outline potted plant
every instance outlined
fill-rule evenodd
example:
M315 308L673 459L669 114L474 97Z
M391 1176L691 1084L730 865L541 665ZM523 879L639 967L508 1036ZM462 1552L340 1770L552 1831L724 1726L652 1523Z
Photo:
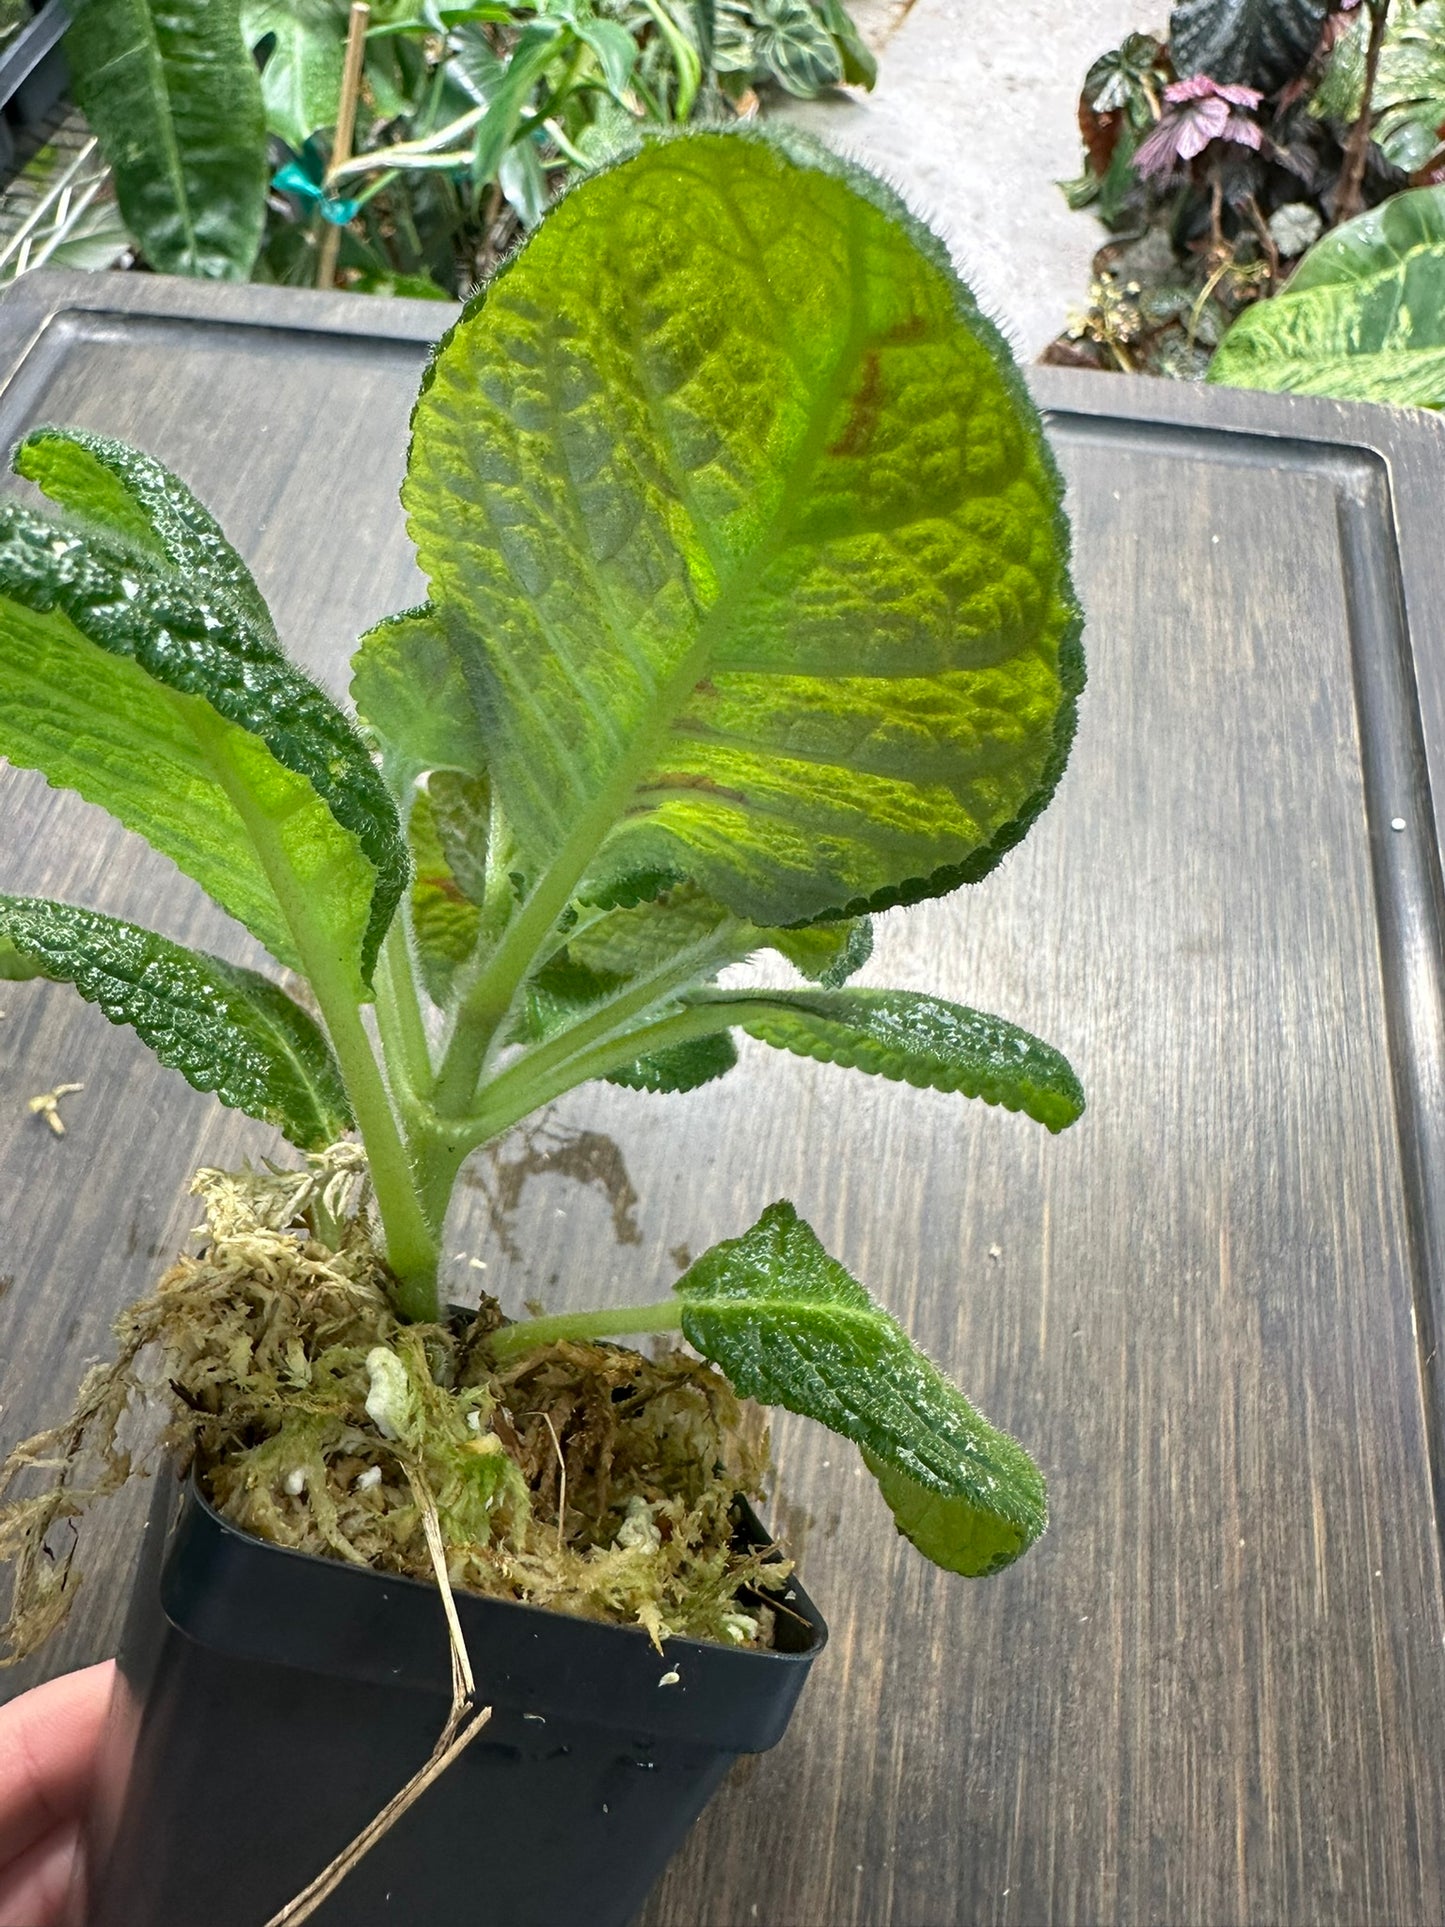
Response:
M327 1877L326 1920L430 1919L481 1903L507 1921L626 1920L734 1754L780 1737L822 1624L737 1498L759 1488L762 1452L739 1397L813 1416L859 1445L905 1535L953 1572L995 1572L1044 1527L1043 1480L1023 1449L987 1423L782 1201L694 1263L660 1303L506 1323L495 1303L449 1315L438 1299L438 1254L451 1189L470 1154L586 1079L683 1092L728 1071L737 1030L779 1049L1020 1109L1056 1131L1079 1116L1083 1094L1059 1053L1007 1022L927 995L849 985L870 950L868 913L978 882L1029 828L1063 771L1083 676L1059 481L1022 380L936 242L877 181L806 142L732 131L662 140L574 190L437 346L416 404L404 502L431 599L364 636L353 665L359 727L287 661L247 567L186 487L143 453L62 428L30 434L14 462L60 512L0 506L0 752L99 803L169 856L267 947L284 983L71 905L0 898L4 973L69 981L199 1088L279 1128L307 1156L303 1169L201 1174L205 1241L118 1323L119 1358L91 1373L68 1424L16 1450L0 1480L45 1461L59 1472L0 1514L0 1546L19 1562L9 1644L31 1647L63 1614L72 1576L45 1536L129 1470L115 1428L156 1352L185 1496L159 1493L127 1634L97 1834L108 1850L94 1922L301 1920L285 1903L417 1767L410 1792ZM741 983L737 966L766 949L797 966L798 988ZM640 1333L682 1334L694 1350L647 1357L610 1341Z

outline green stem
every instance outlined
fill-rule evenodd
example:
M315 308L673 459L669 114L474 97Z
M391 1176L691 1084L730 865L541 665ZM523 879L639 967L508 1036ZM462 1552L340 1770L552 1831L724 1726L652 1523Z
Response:
M579 1340L646 1333L681 1330L684 1302L675 1297L646 1306L624 1306L600 1311L556 1314L502 1327L490 1335L488 1344L494 1359L502 1364L540 1347L561 1340Z
M344 998L333 1003L323 992L314 972L307 972L327 1026L365 1149L386 1242L388 1261L398 1283L392 1297L397 1311L405 1320L429 1322L440 1316L437 1277L440 1247L420 1200L415 1178L372 1047L357 1007Z
M632 980L619 994L593 1010L587 1017L546 1041L531 1048L488 1088L489 1092L515 1071L530 1081L547 1077L553 1070L585 1055L596 1044L607 1044L624 1025L670 997L695 986L712 971L737 958L737 946L721 940L743 927L731 918L713 934L716 940L694 946L651 972Z
M217 777L243 823L295 941L298 957L325 1022L365 1149L386 1239L388 1260L399 1284L393 1298L402 1317L413 1320L434 1319L440 1310L437 1293L438 1244L424 1215L409 1160L362 1015L356 964L339 951L334 935L317 909L317 890L296 876L274 820L261 805L232 759L225 722L203 699L182 698L182 710Z
M604 1076L646 1055L728 1029L757 1014L755 1005L722 1001L691 1007L638 1030L609 1037L556 1063L542 1075L528 1056L513 1063L487 1088L483 1108L465 1118L441 1121L439 1128L452 1146L461 1148L461 1156L504 1132L530 1114L577 1085Z
M436 1105L441 1112L458 1111L474 1102L480 1073L494 1035L511 1007L520 986L566 908L581 869L572 864L565 849L500 938L496 948L462 995L435 1087ZM597 841L591 823L587 823L587 847L581 866L589 859Z
M406 1111L415 1107L408 1101L429 1096L434 1074L405 927L400 912L395 917L383 943L376 972L375 1004L384 1060Z

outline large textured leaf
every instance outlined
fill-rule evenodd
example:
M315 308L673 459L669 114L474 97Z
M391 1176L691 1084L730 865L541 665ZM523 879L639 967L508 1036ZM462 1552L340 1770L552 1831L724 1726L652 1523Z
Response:
M1061 1055L1035 1037L1002 1019L922 994L905 991L851 988L798 991L719 991L695 994L688 1002L698 1007L716 1003L729 1022L777 1049L941 1091L959 1093L1026 1114L1057 1134L1082 1115L1085 1100L1076 1076Z
M261 82L267 127L298 153L313 134L336 125L344 64L347 17L341 8L312 9L298 5L298 0L242 0L239 13L245 45L256 50L268 39L271 43L262 69Z
M16 465L75 515L60 524L13 500L0 505L0 753L105 807L175 861L289 966L301 965L292 937L295 911L322 920L344 963L365 980L408 874L396 810L363 744L336 706L283 658L258 590L211 518L161 465L115 443L45 429L20 447Z
M1222 83L1244 83L1270 93L1304 71L1320 40L1330 0L1181 0L1170 16L1170 47L1175 69L1181 76L1203 73Z
M1041 1534L1047 1518L1043 1479L1020 1445L988 1424L917 1348L897 1324L824 1248L788 1202L770 1206L749 1233L711 1248L678 1282L684 1335L695 1348L719 1365L742 1395L816 1419L860 1446L904 1534L936 1564L971 1577L995 1572L1019 1556Z
M112 1022L132 1028L164 1064L179 1071L195 1089L216 1094L224 1104L271 1124L302 1149L319 1149L339 1137L352 1123L341 1076L324 1035L309 1015L270 980L207 954L192 951L154 933L87 910L45 900L0 896L0 976L7 944L36 966L30 973L72 984Z
M1209 380L1238 386L1435 407L1445 405L1445 188L1434 187L1399 194L1327 235L1310 251L1281 295L1245 310L1226 335L1210 364Z
M71 20L65 43L75 94L114 171L117 197L127 224L155 269L206 278L247 279L263 234L267 178L265 124L260 78L241 30L239 0L69 0Z
M767 926L933 895L984 874L1025 830L1052 791L1067 751L1082 674L1057 479L1035 414L999 338L953 275L944 251L876 181L808 144L707 132L659 144L576 187L438 348L417 406L405 501L436 609L470 681L492 776L531 872L602 892L639 873L690 877L738 914Z

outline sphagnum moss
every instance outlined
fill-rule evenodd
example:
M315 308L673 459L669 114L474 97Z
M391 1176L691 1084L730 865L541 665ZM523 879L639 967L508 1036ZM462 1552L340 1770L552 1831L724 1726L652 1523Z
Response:
M493 1300L454 1322L403 1325L392 1309L357 1150L346 1145L312 1158L309 1174L200 1172L193 1187L206 1206L200 1244L116 1322L117 1360L92 1372L70 1422L19 1447L0 1471L0 1490L29 1467L49 1470L51 1490L0 1510L0 1552L18 1557L19 1584L0 1643L19 1658L55 1628L80 1574L46 1558L46 1533L125 1480L132 1468L118 1437L129 1406L158 1394L167 1406L166 1447L231 1522L276 1544L419 1578L434 1576L415 1487L433 1498L454 1587L645 1628L659 1644L673 1634L766 1645L772 1616L764 1599L739 1595L782 1586L792 1567L738 1543L736 1497L760 1496L768 1455L763 1415L740 1401L717 1368L673 1348L652 1357L611 1345L560 1341L496 1371L485 1342L503 1321Z

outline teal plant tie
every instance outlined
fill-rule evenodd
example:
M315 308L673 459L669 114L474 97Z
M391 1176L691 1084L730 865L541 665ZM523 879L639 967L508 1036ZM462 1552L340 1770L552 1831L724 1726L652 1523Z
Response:
M344 227L354 219L361 206L358 200L341 198L328 194L319 172L319 165L311 163L307 154L298 159L289 159L272 177L272 187L312 203L327 222Z

